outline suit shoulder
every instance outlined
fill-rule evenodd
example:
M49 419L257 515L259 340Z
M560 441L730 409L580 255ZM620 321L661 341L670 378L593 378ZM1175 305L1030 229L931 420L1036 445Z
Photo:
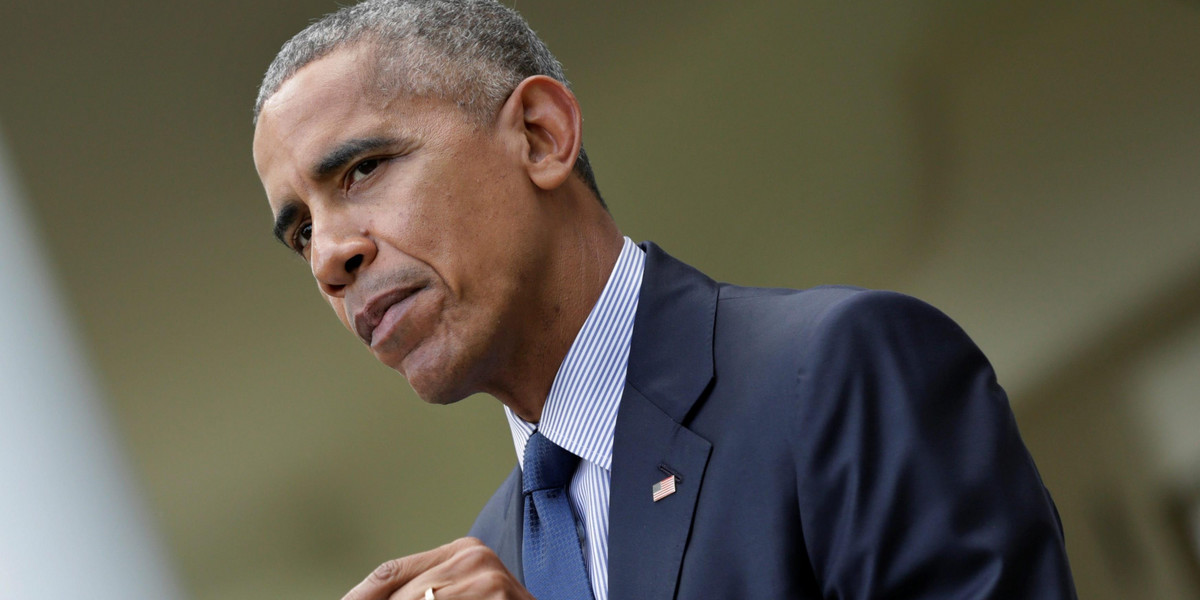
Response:
M898 292L874 290L865 290L829 306L812 332L813 337L851 347L865 343L874 346L882 344L895 350L932 349L952 342L978 352L974 344L960 326L940 310L921 300Z
M934 320L953 324L947 317L935 308L916 298L897 292L840 285L823 286L800 290L777 288L762 288L722 285L718 297L718 318L731 319L738 322L739 329L750 330L761 328L792 336L807 336L831 329L856 328L875 330L888 323Z

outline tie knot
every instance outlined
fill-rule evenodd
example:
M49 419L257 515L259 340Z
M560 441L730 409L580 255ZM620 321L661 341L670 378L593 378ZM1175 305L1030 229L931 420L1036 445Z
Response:
M569 482L580 459L579 457L556 445L539 432L535 431L527 442L525 449L522 480L524 494L540 490L565 487Z

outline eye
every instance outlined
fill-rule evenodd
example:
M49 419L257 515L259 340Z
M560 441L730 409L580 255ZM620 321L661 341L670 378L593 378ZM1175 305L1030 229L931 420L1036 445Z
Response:
M379 165L381 161L378 159L367 159L357 164L349 174L349 180L350 184L354 184L370 175Z
M312 234L312 223L303 223L297 227L293 235L292 244L293 249L297 252L303 254L305 250L308 246L311 240Z

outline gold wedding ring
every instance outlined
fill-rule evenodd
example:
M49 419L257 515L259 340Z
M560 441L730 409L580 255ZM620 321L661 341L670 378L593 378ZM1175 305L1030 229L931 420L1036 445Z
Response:
M434 589L431 587L425 591L424 600L436 600L434 593Z

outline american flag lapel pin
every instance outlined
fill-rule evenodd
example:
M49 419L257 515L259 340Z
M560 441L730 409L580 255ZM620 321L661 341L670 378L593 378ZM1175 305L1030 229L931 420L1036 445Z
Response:
M676 492L676 477L672 474L652 486L652 498L655 503Z

